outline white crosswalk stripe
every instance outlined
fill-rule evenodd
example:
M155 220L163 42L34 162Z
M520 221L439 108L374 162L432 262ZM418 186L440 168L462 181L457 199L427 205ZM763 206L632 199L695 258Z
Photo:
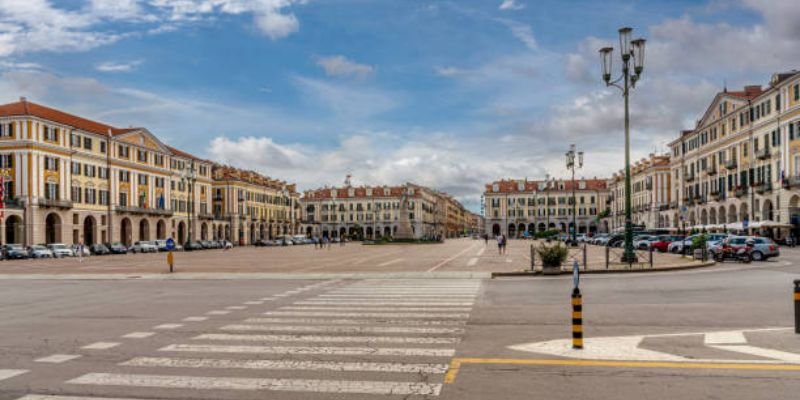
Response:
M167 388L177 388L197 390L259 390L301 392L389 395L439 395L441 388L441 384L435 384L412 382L354 381L334 380L288 379L216 377L146 375L101 373L90 373L71 380L67 383L109 386L121 386Z
M114 394L127 394L139 388L166 391L186 390L189 398L223 397L210 394L231 391L225 398L232 398L244 391L312 393L334 393L346 397L356 395L438 396L442 389L443 377L455 352L481 288L480 282L471 280L366 279L347 285L331 280L292 289L270 296L206 312L204 316L185 317L184 322L209 322L174 331L184 342L165 342L153 353L137 354L113 366L113 370L91 370L66 382L71 394L83 387L110 397L40 395L30 394L18 400L131 400ZM210 316L246 314L239 322L221 322ZM155 332L134 332L122 337L146 339ZM183 324L165 323L152 329L165 330L181 328ZM101 348L111 343L99 342L86 348Z
M422 334L463 334L465 329L459 328L431 328L409 327L377 326L313 326L309 325L303 326L271 325L226 325L219 329L226 331L261 331L284 332L315 332L338 333L399 333Z
M406 337L384 336L330 336L308 335L272 335L250 334L201 334L192 339L199 340L238 341L279 342L314 342L337 343L375 343L430 344L453 344L458 343L459 339L455 338L425 337Z

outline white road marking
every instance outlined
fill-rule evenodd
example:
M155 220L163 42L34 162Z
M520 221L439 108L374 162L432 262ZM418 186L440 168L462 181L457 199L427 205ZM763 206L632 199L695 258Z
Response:
M362 347L325 347L303 346L245 346L237 345L233 346L196 344L172 344L158 350L160 351L191 352L226 353L265 354L323 355L347 355L380 356L418 356L441 357L452 357L455 353L454 349L408 348L384 348Z
M736 352L751 355L777 360L788 363L796 364L800 363L800 354L793 353L776 350L745 345L710 345L710 347L728 351Z
M194 316L190 317L187 317L183 319L183 321L190 322L197 322L204 321L208 320L208 317L204 316Z
M151 367L198 368L233 369L282 370L335 371L348 372L378 372L444 374L448 368L448 364L413 364L391 363L316 361L278 360L251 360L201 359L169 358L159 357L139 357L119 364L123 366Z
M122 338L135 339L141 339L150 337L156 334L154 333L156 332L133 332L128 334L121 336Z
M433 300L442 299L455 299L459 300L466 299L473 299L478 296L474 295L476 294L458 295L428 294L415 294L411 295L395 294L323 294L316 297L322 299L339 299L356 298L360 299L373 298L405 298Z
M37 359L33 360L36 362L49 363L61 363L75 359L82 357L80 355L55 354L50 356Z
M512 263L513 261L512 259L508 258L505 259L506 263Z
M174 388L198 390L239 390L305 392L330 393L371 394L382 395L439 395L441 388L441 384L434 384L411 382L356 381L300 379L237 378L233 377L209 377L142 375L102 373L91 373L71 380L66 383L75 384L113 386L168 388Z
M265 302L261 301L248 301L243 303L243 304L248 305L261 305Z
M388 261L378 264L379 267L383 267L394 264L400 262L404 260L403 258L399 258L392 260Z
M198 340L240 341L275 342L301 342L344 343L383 343L406 344L455 344L461 340L457 338L423 337L370 336L329 336L307 335L272 335L250 334L201 334L191 339Z
M0 369L0 381L12 378L13 377L29 372L29 370L17 369Z
M273 297L265 297L258 300L263 301L271 301L276 299Z
M285 297L289 295L287 294L277 294L273 295L273 297Z
M247 323L286 323L309 324L342 325L356 325L376 323L391 325L422 326L458 326L465 325L467 321L459 320L387 320L375 321L367 319L332 319L310 318L282 318L249 318L244 321Z
M485 252L486 248L485 246L484 248L482 248L477 252L477 256L479 257Z
M120 344L121 343L113 342L98 342L88 345L82 347L83 349L92 350L104 350L119 346Z
M468 261L467 266L475 266L477 263L478 262L478 258L477 257L473 257Z
M183 324L167 323L168 324L163 324L153 327L153 329L165 329L163 330L170 329L175 329L179 328L183 326Z
M248 308L245 306L229 306L225 308L228 310L244 310Z
M430 268L427 272L433 272L465 253L473 249L474 248L474 244L464 249L458 253Z
M40 395L30 394L16 400L139 400L141 399L123 398L116 398L94 397L72 396L45 395Z
M427 307L397 307L375 306L371 307L361 306L352 306L346 305L342 306L334 305L322 305L318 306L286 306L279 308L282 310L316 310L345 311L349 310L354 311L370 311L381 312L414 311L437 312L470 312L472 308L456 307L435 307L431 306Z
M298 305L349 305L380 306L429 306L433 307L442 306L471 306L475 303L469 302L430 302L424 301L412 302L395 300L393 301L378 301L368 300L356 301L350 300L328 301L318 301L312 300L310 301L301 301L292 303Z
M230 314L231 311L225 310L213 310L206 313L208 315L225 315Z
M454 319L465 319L469 318L469 313L377 313L363 313L310 311L269 311L262 314L270 316L290 316L313 317L340 317L375 318L431 318Z
M463 334L465 329L459 328L438 328L416 327L376 326L316 326L312 325L300 326L272 325L227 325L220 328L220 330L227 331L265 331L288 332L316 332L339 333L403 333L426 334Z
M706 345L738 344L746 344L747 340L744 335L743 331L728 331L724 332L711 332L704 335L704 341Z

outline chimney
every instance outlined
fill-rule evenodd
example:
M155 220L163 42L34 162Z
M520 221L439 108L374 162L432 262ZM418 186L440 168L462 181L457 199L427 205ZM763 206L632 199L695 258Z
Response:
M19 101L22 102L26 102L27 100L28 99L24 96L20 96Z

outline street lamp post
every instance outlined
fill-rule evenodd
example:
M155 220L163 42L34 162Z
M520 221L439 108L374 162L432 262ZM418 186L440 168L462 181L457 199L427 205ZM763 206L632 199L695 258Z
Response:
M642 38L631 40L633 28L627 27L619 29L620 50L622 62L622 75L615 80L611 80L613 47L606 47L599 50L602 62L602 77L607 86L614 86L621 90L624 100L624 123L625 145L625 222L624 251L621 262L631 263L636 262L636 256L633 250L633 239L631 207L630 147L629 93L641 76L643 69L645 42ZM634 66L631 72L631 62Z
M576 193L575 170L576 168L580 169L583 165L583 151L576 152L576 145L571 143L570 149L566 154L566 167L572 171L572 209L573 223L571 235L573 245L577 247L577 241L576 237L577 233L577 208ZM577 156L577 164L576 161L576 154Z

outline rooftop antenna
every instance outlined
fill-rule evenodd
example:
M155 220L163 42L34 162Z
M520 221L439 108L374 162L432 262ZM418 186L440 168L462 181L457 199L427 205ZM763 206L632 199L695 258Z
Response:
M351 174L347 174L344 183L346 187L350 187L351 185L351 180L352 176Z
M727 93L727 84L726 79L723 79L723 93Z

